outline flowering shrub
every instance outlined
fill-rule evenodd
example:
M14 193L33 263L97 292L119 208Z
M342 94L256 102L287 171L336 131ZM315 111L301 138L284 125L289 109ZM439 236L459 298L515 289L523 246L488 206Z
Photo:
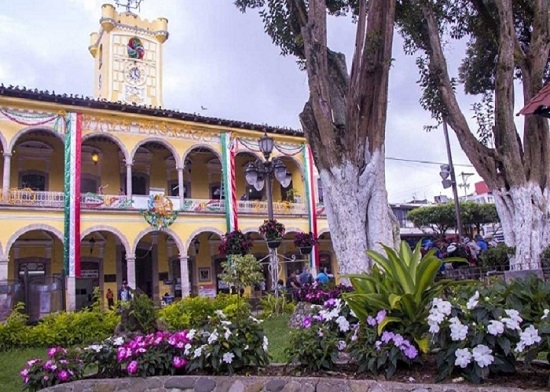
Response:
M264 220L264 223L259 227L259 231L264 237L268 241L280 239L284 236L285 232L285 228L283 224L274 219L270 220Z
M69 351L61 347L53 347L48 350L48 360L34 359L28 361L24 369L19 373L24 383L24 389L34 392L47 387L76 380L82 378L84 369L83 362L79 359L74 351Z
M227 233L223 237L221 242L218 247L219 254L223 256L227 255L240 254L245 254L249 252L253 245L253 241L250 234L245 234L238 230L234 230L234 231Z
M510 373L515 373L516 357L541 342L541 337L534 325L524 325L523 320L518 311L514 309L507 309L491 304L490 299L480 297L480 293L476 292L465 304L459 300L454 304L439 298L434 299L429 313L428 322L430 327L429 331L433 334L434 342L441 350L438 354L437 360L440 371L440 379L447 377L457 368L468 378L477 384L493 373L505 372Z
M419 353L415 345L409 340L400 334L388 331L384 331L380 336L377 330L377 326L383 323L387 313L385 310L380 310L375 317L369 315L366 322L360 323L355 326L353 334L350 339L349 352L359 365L358 372L362 373L367 371L375 375L384 371L386 378L391 378L397 369L399 363L409 365L418 357Z
M342 293L352 292L354 287L342 284L335 286L331 284L321 285L314 283L314 284L301 287L300 289L296 291L296 296L299 301L313 303L311 304L323 305L327 300L332 299L340 298Z
M291 332L289 345L285 352L287 356L287 363L297 365L313 371L317 371L322 369L329 370L333 369L337 358L340 351L344 351L347 347L346 337L354 327L357 321L347 304L343 300L334 298L326 301L323 305L317 307L318 312L311 317L304 318L302 329L296 330Z
M293 242L296 247L311 247L318 243L318 239L316 238L312 232L306 233L302 232L298 232L295 236Z
M116 353L116 358L119 365L128 375L138 375L144 377L173 374L179 369L184 368L188 362L188 357L192 348L192 342L195 335L195 330L181 331L175 333L165 332L156 332L145 336L139 335L132 340L119 347Z
M218 310L210 320L209 324L196 334L190 357L189 371L199 370L231 374L240 369L253 366L258 367L266 366L269 362L268 349L268 340L260 325L260 321L251 316L246 317L239 317L229 320L223 312Z
M106 339L100 343L93 344L84 348L82 351L81 358L86 365L86 366L93 365L97 366L97 375L100 377L112 378L110 377L118 377L122 375L121 367L117 359L117 349L125 343L124 337L112 337Z

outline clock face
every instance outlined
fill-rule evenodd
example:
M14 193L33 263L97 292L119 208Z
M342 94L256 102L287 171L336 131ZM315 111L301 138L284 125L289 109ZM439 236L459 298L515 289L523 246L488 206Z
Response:
M145 70L144 66L141 64L133 64L129 65L126 71L126 79L129 83L134 84L142 84L144 83L146 79Z

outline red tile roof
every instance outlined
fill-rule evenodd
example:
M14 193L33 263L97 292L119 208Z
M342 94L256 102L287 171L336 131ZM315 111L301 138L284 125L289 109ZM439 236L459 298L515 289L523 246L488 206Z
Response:
M518 114L529 115L533 114L542 116L550 118L550 83L547 83L527 104Z

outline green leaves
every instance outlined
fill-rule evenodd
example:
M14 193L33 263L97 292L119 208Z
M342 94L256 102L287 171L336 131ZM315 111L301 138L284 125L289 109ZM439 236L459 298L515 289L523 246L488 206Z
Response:
M344 298L360 320L364 320L368 316L384 309L389 312L387 321L380 326L380 332L389 323L398 324L397 328L403 328L417 340L421 339L426 330L427 306L433 298L439 295L447 282L435 282L435 278L442 263L435 255L433 249L422 258L420 250L421 246L420 241L413 251L405 241L400 244L399 253L390 247L383 246L386 255L373 251L366 251L375 264L370 274L358 274L348 276L354 288L354 292L344 294Z

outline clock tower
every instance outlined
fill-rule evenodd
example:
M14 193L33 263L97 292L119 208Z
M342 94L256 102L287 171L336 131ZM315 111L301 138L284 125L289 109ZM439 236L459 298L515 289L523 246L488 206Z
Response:
M163 107L162 92L162 46L168 37L167 25L169 20L162 18L158 18L151 22L138 16L130 11L132 1L127 0L128 4L125 12L119 13L111 4L103 4L102 9L101 26L99 32L91 34L91 42L89 50L95 60L94 96L99 99L104 99L114 102L120 101L126 103L159 107Z

